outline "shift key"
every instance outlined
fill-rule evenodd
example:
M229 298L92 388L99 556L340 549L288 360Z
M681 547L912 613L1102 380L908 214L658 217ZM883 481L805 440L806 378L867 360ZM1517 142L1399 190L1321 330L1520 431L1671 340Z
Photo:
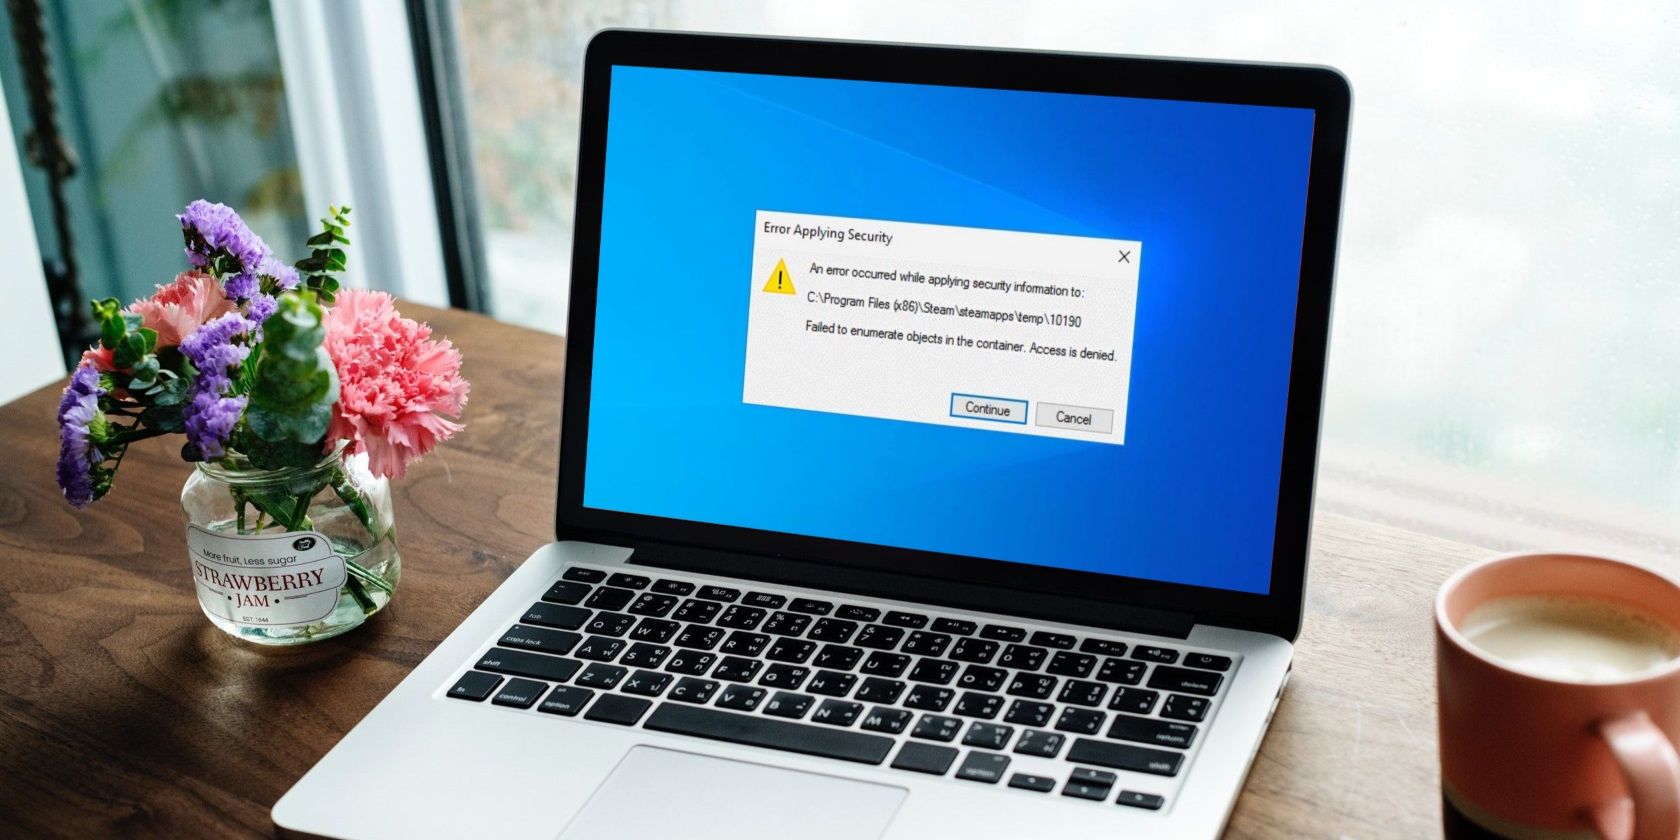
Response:
M480 670L559 682L565 681L581 668L581 663L573 659L501 648L496 648L487 652L479 661L475 667Z
M1103 742L1085 738L1078 738L1066 756L1066 760L1078 764L1087 764L1164 776L1176 776L1184 758L1182 754L1121 744Z

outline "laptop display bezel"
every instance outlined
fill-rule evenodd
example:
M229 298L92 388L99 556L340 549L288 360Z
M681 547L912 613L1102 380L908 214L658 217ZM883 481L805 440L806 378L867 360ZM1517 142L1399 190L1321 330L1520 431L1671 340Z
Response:
M556 537L631 546L658 542L896 573L926 582L926 601L948 580L1188 613L1200 622L1270 633L1292 640L1299 633L1306 569L1351 93L1344 77L1329 68L948 47L614 30L595 35L585 59L556 525ZM589 508L583 505L611 72L614 65L671 68L1309 108L1315 113L1296 318L1269 593L1259 594ZM1217 511L1209 511L1209 527L1218 527ZM900 597L918 601L918 591L905 591Z

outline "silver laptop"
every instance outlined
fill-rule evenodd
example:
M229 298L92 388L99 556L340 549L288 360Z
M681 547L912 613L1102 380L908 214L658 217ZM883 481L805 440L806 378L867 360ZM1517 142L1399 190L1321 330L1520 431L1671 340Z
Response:
M330 837L644 838L1215 837L1224 826L1287 678L1299 631L1349 103L1346 81L1329 69L968 49L619 31L598 34L586 54L570 324L556 533L273 807L281 830Z

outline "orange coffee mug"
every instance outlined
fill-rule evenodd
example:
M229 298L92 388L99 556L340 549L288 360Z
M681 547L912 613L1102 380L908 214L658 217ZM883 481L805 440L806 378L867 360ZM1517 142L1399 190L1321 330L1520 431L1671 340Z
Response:
M1629 612L1680 634L1680 583L1651 570L1613 559L1569 554L1524 553L1493 558L1460 571L1440 588L1435 607L1440 750L1445 831L1449 837L1600 838L1607 840L1673 840L1680 835L1680 760L1673 745L1680 741L1680 657L1619 678L1580 680L1536 675L1533 668L1520 670L1471 641L1463 630L1472 611L1496 599L1516 597L1565 598Z

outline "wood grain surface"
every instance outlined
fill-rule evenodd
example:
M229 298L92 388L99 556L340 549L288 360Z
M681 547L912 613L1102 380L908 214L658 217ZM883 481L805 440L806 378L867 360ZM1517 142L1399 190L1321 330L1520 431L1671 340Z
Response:
M294 650L267 650L239 643L213 627L199 612L189 578L179 492L188 472L174 437L147 441L132 448L110 496L81 513L65 505L54 484L56 385L0 407L0 836L236 837L273 835L269 807L535 548L552 538L563 341L466 313L404 306L463 348L472 391L466 430L393 486L404 571L398 594L385 612L346 636ZM1307 623L1293 677L1230 826L1232 837L1420 837L1438 833L1429 613L1432 592L1450 571L1484 552L1348 519L1324 516L1316 527Z

